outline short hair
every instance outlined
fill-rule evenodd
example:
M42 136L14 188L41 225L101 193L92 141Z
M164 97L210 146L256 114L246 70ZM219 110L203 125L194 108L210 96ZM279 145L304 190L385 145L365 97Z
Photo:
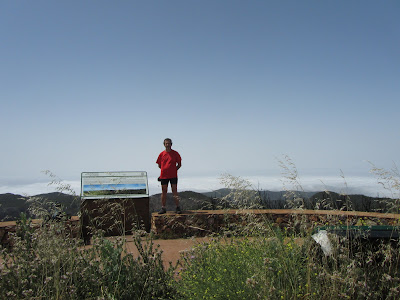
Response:
M172 140L169 138L165 138L163 143L165 144L166 141L169 141L171 144L172 146Z

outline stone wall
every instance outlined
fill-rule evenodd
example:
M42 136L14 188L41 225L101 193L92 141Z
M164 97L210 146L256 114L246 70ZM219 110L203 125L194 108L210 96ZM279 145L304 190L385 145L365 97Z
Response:
M292 230L298 230L302 226L311 230L316 226L333 225L399 225L400 215L396 214L390 214L343 211L289 210L211 210L207 211L186 211L179 215L174 213L168 213L160 215L156 213L152 213L151 226L151 231L158 236L168 238L173 238L191 236L204 236L218 232L230 232L234 233L238 226L255 226L261 222L267 222L283 228L288 228Z
M109 199L86 200L81 204L82 233L86 243L88 243L92 234L92 228L103 230L106 236L115 236L123 234L121 233L130 234L132 230L139 227L147 231L150 230L149 197L139 197L141 198Z
M161 238L177 238L193 236L204 236L220 232L234 232L238 226L255 226L260 222L268 222L282 228L296 229L300 226L304 225L311 229L316 226L333 225L367 225L371 226L376 225L400 225L400 214L394 214L372 213L363 212L329 211L303 210L209 210L207 211L200 210L196 211L185 211L181 214L177 214L169 212L161 215L157 213L153 213L151 219L151 231L157 236ZM16 232L16 221L10 221L8 222L0 222L0 241L1 245L6 246L10 244L10 235ZM71 237L81 237L81 229L79 216L73 216L70 220L63 221ZM31 227L43 226L42 220L32 220Z
M0 222L0 245L4 247L12 246L11 235L16 233L17 223L14 221L8 221L6 222ZM71 237L76 238L81 237L80 228L80 224L79 217L74 216L67 220L62 221L65 225L65 227ZM45 225L42 220L38 219L32 219L31 222L31 228L37 228Z

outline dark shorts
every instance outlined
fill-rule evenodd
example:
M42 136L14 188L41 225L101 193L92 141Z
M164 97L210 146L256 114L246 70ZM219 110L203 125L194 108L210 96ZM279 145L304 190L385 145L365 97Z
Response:
M168 185L169 181L172 184L177 184L178 180L178 178L170 178L166 179L160 179L161 183L161 185Z

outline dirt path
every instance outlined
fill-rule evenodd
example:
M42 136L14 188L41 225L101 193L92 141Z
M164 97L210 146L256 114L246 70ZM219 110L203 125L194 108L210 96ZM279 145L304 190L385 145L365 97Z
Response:
M159 249L162 250L162 259L165 267L167 268L170 262L175 266L178 261L181 257L181 253L185 251L189 250L196 245L200 243L209 241L210 238L205 237L203 238L194 238L180 239L176 239L160 240L162 239L153 240L154 244L154 250L159 245ZM128 252L133 253L133 255L138 255L138 251L133 241L132 236L126 236L127 244L126 243ZM107 239L112 240L118 237L108 237ZM2 261L0 257L0 264ZM87 248L92 246L86 246Z
M207 237L201 238L176 239L163 240L159 239L153 240L154 245L154 249L159 245L159 249L162 250L162 259L165 267L168 267L170 262L175 266L177 262L181 257L181 253L182 253L203 242L207 242L211 239ZM138 255L138 251L133 241L132 236L126 236L127 244L127 250L135 255ZM113 239L112 237L109 239Z

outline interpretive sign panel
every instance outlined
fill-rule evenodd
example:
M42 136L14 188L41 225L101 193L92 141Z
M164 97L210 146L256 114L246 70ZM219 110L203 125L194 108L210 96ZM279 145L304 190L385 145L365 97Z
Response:
M102 199L125 198L137 198L148 197L149 193L148 187L147 172L141 171L131 171L127 172L83 172L81 175L81 196L82 200L91 199Z

